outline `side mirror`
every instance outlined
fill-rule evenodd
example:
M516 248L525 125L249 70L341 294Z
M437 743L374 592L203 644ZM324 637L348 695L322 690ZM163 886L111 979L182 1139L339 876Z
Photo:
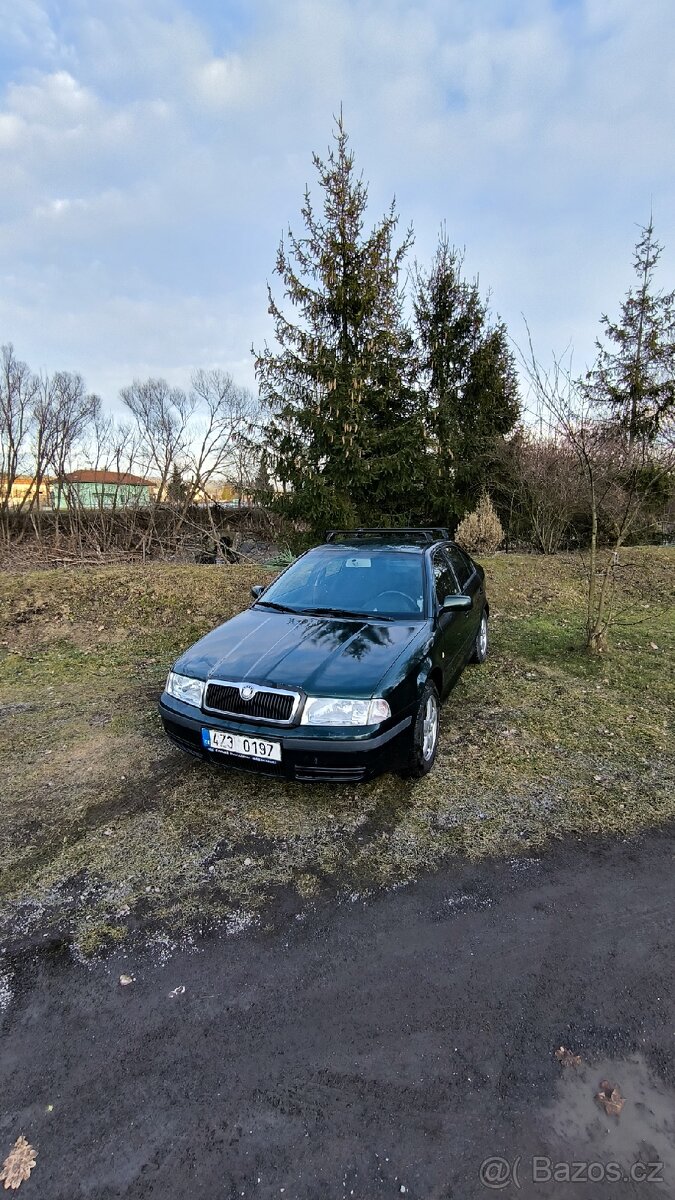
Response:
M250 588L252 599L258 599L264 591L265 589L264 585L255 585Z
M455 594L446 596L441 607L441 611L466 610L472 608L472 600L470 596L459 594Z

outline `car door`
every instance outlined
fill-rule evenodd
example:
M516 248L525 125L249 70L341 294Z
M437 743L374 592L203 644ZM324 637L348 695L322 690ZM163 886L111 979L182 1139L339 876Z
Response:
M465 637L465 649L467 654L478 633L485 598L483 580L473 562L459 547L449 544L444 547L444 552L449 561L458 582L459 587L462 593L471 597L472 603L471 609L461 614L463 621L463 626Z
M444 689L463 661L467 634L467 612L460 610L441 611L446 597L459 594L461 590L450 561L440 546L432 553L431 562L434 592L434 615L436 630L436 657L442 670Z

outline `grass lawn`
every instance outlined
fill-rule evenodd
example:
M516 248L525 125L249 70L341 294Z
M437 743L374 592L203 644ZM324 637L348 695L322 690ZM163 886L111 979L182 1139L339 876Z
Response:
M206 768L172 748L162 733L155 703L172 659L194 639L247 604L250 584L265 581L264 569L244 567L139 566L5 573L0 582L0 924L7 938L25 937L48 926L60 930L84 956L133 938L138 930L175 938L218 920L237 928L254 920L265 922L266 900L279 895L298 905L332 887L358 893L410 880L448 855L523 854L565 834L627 833L675 818L675 767L672 750L675 550L658 548L623 551L621 561L622 625L614 629L612 651L595 661L580 651L583 580L575 559L501 555L485 562L492 613L490 658L483 668L468 668L443 708L440 753L432 775L414 784L389 775L365 785L302 785Z

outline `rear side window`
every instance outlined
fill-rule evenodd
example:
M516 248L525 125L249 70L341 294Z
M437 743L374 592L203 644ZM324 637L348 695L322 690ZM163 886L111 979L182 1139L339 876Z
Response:
M460 550L455 547L445 547L445 552L449 558L459 583L460 589L464 588L470 577L473 573L473 568Z
M457 580L449 563L442 551L436 550L432 557L432 566L434 578L436 599L441 606L447 596L457 594L459 590Z

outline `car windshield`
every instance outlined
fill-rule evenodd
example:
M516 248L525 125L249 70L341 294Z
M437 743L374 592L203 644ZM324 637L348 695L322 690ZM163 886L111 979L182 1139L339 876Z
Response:
M258 603L299 612L375 617L388 618L406 617L421 618L424 609L423 572L423 559L421 555L391 550L377 550L366 546L362 548L346 547L318 548L304 556L286 570L264 593Z

